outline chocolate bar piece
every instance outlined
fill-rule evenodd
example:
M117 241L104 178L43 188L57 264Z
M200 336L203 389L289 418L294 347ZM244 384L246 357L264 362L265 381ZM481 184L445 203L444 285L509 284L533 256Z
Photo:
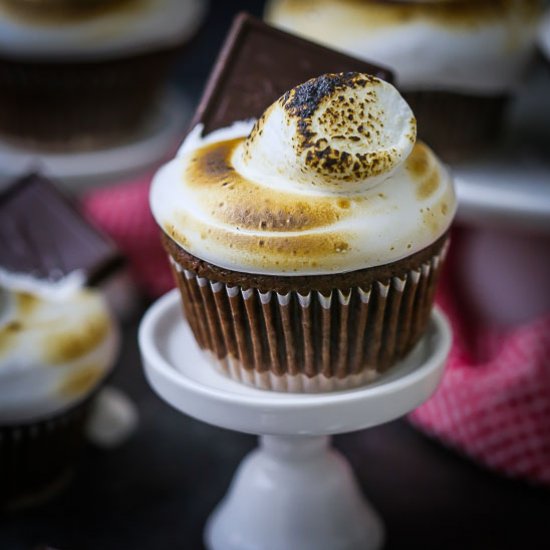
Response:
M355 71L368 73L392 82L392 73L384 68L335 51L270 26L243 12L236 17L215 65L190 128L200 122L204 124L204 133L229 125L235 121L259 117L266 108L285 92L308 79L325 73Z
M92 285L99 284L123 266L124 260L115 245L105 236L93 227L84 219L73 205L49 180L39 175L32 174L17 181L0 194L0 267L10 272L30 275L38 279L56 282L77 269L85 274L86 283Z

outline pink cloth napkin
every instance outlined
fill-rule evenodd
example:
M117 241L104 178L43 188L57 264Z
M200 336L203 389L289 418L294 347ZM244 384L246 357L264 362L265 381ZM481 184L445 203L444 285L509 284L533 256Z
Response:
M486 466L507 475L550 485L550 315L542 316L518 326L504 328L477 321L466 293L455 274L461 271L456 265L458 259L451 246L437 298L438 303L446 313L453 330L453 344L443 380L433 397L409 416L411 422L421 430ZM453 236L454 246L460 238L460 232L456 231Z
M515 327L504 329L478 322L460 291L460 281L454 280L453 274L460 272L452 266L457 259L451 249L437 301L449 317L454 333L454 341L448 365L442 383L433 397L410 415L411 422L421 430L484 465L507 475L550 485L550 314ZM158 230L149 211L148 200L150 176L141 180L91 192L82 199L82 207L85 215L112 237L128 258L137 281L151 298L159 296L174 286L164 252L160 246Z
M129 261L131 270L137 283L149 297L158 297L174 287L166 255L161 247L158 228L153 219L149 209L149 190L152 173L136 181L98 189L85 194L81 202L81 208L84 215L112 238Z

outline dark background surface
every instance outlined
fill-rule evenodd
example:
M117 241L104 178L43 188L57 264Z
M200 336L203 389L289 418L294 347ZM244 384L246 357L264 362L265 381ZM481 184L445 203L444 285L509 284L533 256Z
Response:
M90 445L87 449L78 477L65 493L43 507L27 512L0 517L0 550L27 550L39 544L47 544L62 550L143 550L202 549L202 531L206 518L223 495L239 462L255 445L255 437L210 427L174 411L153 393L144 379L136 343L137 322L125 328L125 346L113 383L129 394L139 407L140 428L128 443L112 451L100 450ZM415 431L403 420L370 430L336 437L335 444L351 462L361 486L386 523L388 538L385 549L464 550L550 549L550 493L546 490L503 478L480 468ZM210 14L201 34L179 64L176 79L188 96L196 102L234 13L243 8L260 16L263 2L253 0L225 2L213 0Z
M224 494L239 462L256 444L255 437L207 426L172 409L153 393L144 379L135 338L138 322L127 328L123 355L113 383L128 393L139 406L140 428L128 443L112 451L101 450L89 445L77 478L65 493L41 508L5 517L0 520L0 550L26 550L44 542L60 550L201 550L202 530L209 513ZM502 478L477 466L419 434L403 420L377 428L336 437L335 445L349 460L366 495L384 518L388 535L386 550L487 550L550 549L550 495L547 490Z

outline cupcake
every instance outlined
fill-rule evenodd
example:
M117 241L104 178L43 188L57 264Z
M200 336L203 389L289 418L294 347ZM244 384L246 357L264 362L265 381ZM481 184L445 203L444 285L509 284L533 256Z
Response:
M279 26L357 56L385 64L395 71L397 84L417 116L420 137L433 145L444 158L451 161L478 154L493 145L500 136L506 104L520 83L534 51L537 23L541 9L539 0L419 0L401 1L367 0L360 2L353 0L271 0L266 9L266 19Z
M15 277L0 269L0 508L20 507L39 502L55 493L70 479L84 440L84 429L94 393L113 367L118 345L118 333L103 298L97 292L80 288L71 283L58 285L40 283L28 277Z
M456 205L451 177L432 151L422 143L416 143L416 121L409 106L390 83L360 72L321 75L293 88L268 107L257 121L239 121L203 136L201 123L190 132L177 157L159 170L152 183L151 205L183 299L184 313L198 343L216 368L237 381L259 388L291 392L314 392L353 388L373 380L411 350L425 331Z
M43 149L80 150L107 146L128 140L142 129L163 89L172 63L197 29L205 12L206 0L0 0L0 136L17 144Z

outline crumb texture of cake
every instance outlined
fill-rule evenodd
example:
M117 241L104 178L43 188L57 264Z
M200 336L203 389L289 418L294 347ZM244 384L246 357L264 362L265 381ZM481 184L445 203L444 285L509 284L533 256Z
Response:
M118 351L119 335L114 321L104 300L98 292L86 289L68 288L63 292L51 292L49 296L34 294L7 287L4 281L0 288L0 424L24 422L53 415L61 412L86 398L103 380L113 367Z
M359 73L325 74L295 87L272 104L257 121L242 121L202 137L200 124L188 136L177 157L160 170L154 180L151 195L152 211L160 227L187 252L224 269L271 275L317 275L348 272L391 263L418 252L438 240L448 229L456 208L456 200L450 175L428 146L416 141L416 122L412 111L393 86L372 76Z

